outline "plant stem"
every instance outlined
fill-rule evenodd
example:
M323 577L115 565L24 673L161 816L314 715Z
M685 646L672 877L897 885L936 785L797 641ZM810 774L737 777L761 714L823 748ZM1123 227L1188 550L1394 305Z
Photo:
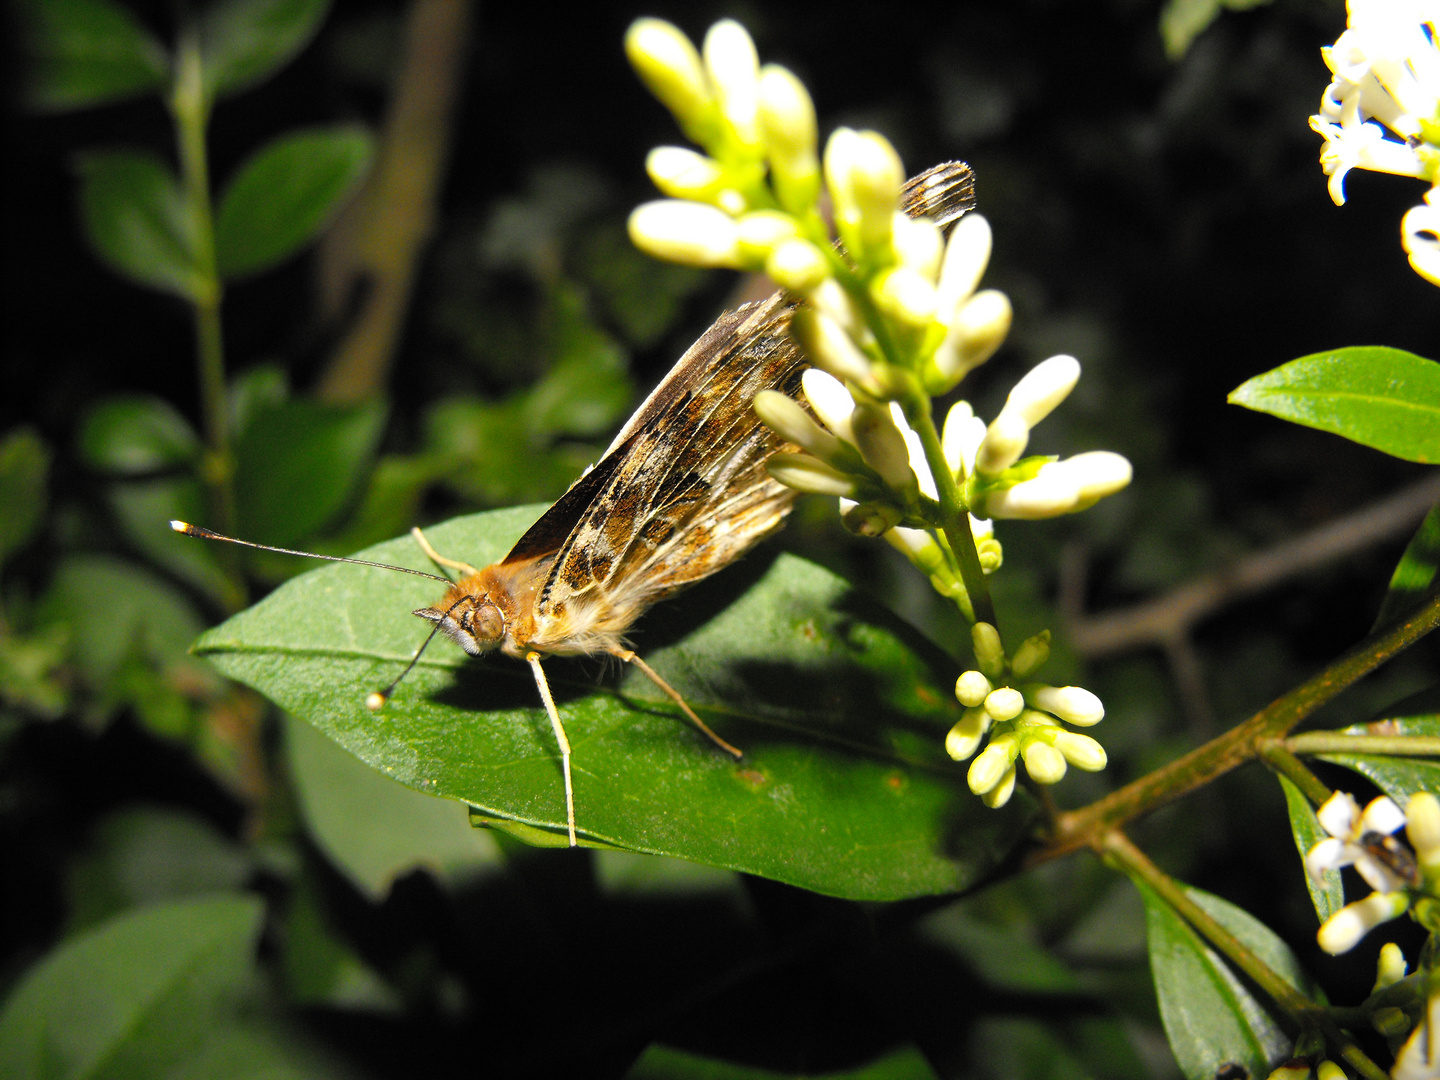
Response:
M1295 754L1315 755L1328 754L1383 754L1395 756L1440 756L1440 736L1377 736L1344 734L1336 732L1317 731L1291 736L1284 744Z
M902 401L907 421L920 437L927 463L935 480L941 513L941 524L950 547L958 562L963 583L969 595L975 621L989 623L999 629L993 601L979 559L970 525L968 509L964 503L953 473L945 458L941 438L935 426L928 396L917 391Z
M1283 741L1275 740L1263 744L1259 750L1260 757L1277 773L1290 779L1317 808L1330 798L1332 792L1292 751Z
M1096 843L1095 838L1176 799L1258 756L1265 744L1284 737L1294 726L1357 680L1440 626L1440 595L1433 596L1399 623L1367 638L1319 674L1269 705L1245 722L1173 762L1133 782L1088 806L1061 816L1053 836L1027 860L1030 866Z
M233 531L235 525L234 468L229 432L223 338L220 311L223 287L218 274L213 213L210 194L206 141L209 107L203 83L203 69L197 28L189 21L180 28L176 48L175 79L169 106L176 122L183 191L193 246L194 274L191 287L202 412L208 453L201 472L210 497L211 507L223 531Z

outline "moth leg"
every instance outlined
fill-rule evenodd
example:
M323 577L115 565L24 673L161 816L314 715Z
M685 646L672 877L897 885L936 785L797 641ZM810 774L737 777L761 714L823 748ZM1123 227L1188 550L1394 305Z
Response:
M479 570L469 564L439 555L433 548L418 527L412 527L411 533L422 550L433 562L439 566L462 571L467 574L476 574Z
M743 752L720 737L698 717L677 691L672 687L642 659L633 651L617 646L611 646L606 650L624 662L635 665L683 711L689 720L717 746L733 757L738 760L743 756Z
M573 792L571 772L571 749L540 662L540 654L532 651L525 658L530 665L544 705L548 714L562 757L569 842L570 848L577 846Z

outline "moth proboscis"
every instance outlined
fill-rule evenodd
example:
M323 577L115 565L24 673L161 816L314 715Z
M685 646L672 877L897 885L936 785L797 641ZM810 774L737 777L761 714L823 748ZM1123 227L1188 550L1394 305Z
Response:
M742 752L710 729L675 689L629 648L623 636L647 607L724 568L782 525L797 494L770 477L764 465L773 453L797 450L763 425L750 405L758 391L772 388L799 399L806 360L787 332L795 301L781 293L721 314L631 416L600 460L531 526L502 561L480 569L436 553L417 528L411 532L436 565L464 574L458 581L408 568L253 544L174 520L176 531L283 553L376 566L436 579L449 587L440 602L413 612L434 625L430 634L396 681L366 697L369 708L380 709L437 632L441 632L474 657L496 649L529 664L561 752L569 846L577 845L570 745L540 662L545 656L609 654L640 669L716 746L738 759ZM947 228L974 205L973 174L968 165L951 161L908 180L902 197L905 211Z

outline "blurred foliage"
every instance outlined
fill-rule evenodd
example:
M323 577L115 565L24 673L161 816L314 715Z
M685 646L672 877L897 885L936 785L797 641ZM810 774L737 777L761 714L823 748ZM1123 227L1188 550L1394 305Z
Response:
M969 896L862 905L715 868L618 852L545 852L467 825L463 808L401 787L228 682L187 648L203 629L304 567L296 558L207 546L168 531L166 518L207 522L208 459L185 299L196 294L196 243L163 109L175 36L171 4L109 0L13 0L18 39L8 140L6 389L0 404L0 892L0 1072L22 1077L42 1039L62 1075L407 1076L465 1069L540 1076L1173 1077L1147 957L1146 904L1094 860L1079 856ZM915 168L956 156L970 161L997 241L989 282L1015 300L1016 334L963 391L988 416L1023 367L1059 350L1077 354L1087 373L1074 398L1039 431L1036 452L1114 446L1136 463L1135 487L1082 517L1008 531L997 602L1016 638L1053 624L1061 555L1086 557L1088 608L1103 610L1161 591L1357 507L1419 474L1419 467L1224 404L1230 389L1288 359L1370 340L1434 356L1440 311L1395 242L1395 223L1417 196L1412 181L1354 174L1346 208L1331 205L1306 120L1326 82L1317 50L1344 26L1340 2L1059 5L976 1L884 12L870 5L668 6L689 32L734 13L815 92L823 122L881 127ZM647 261L628 246L623 217L647 191L643 155L675 135L625 67L619 46L632 6L480 8L452 135L451 165L387 399L341 409L311 395L337 331L318 316L309 247L362 185L398 64L407 9L396 0L229 0L197 7L208 99L224 99L209 129L240 536L344 554L460 512L556 498L600 453L634 404L725 304L732 282ZM1154 816L1134 833L1163 866L1258 917L1341 1002L1365 995L1378 941L1339 961L1319 955L1281 791L1254 770ZM1366 633L1404 545L1397 542L1235 606L1203 623L1195 639L1217 720L1234 724ZM1143 651L1087 666L1058 636L1051 674L1084 679L1107 703L1108 773L1069 779L1057 795L1076 806L1197 742L1163 656ZM884 547L855 543L818 499L801 505L777 545L803 553L875 595L955 657L967 653L959 618ZM1422 644L1326 713L1330 725L1363 722L1434 680L1435 647ZM1153 921L1181 962L1204 970L1212 958ZM1415 776L1369 760L1375 783L1401 791ZM1410 557L1433 577L1433 553L1418 539Z

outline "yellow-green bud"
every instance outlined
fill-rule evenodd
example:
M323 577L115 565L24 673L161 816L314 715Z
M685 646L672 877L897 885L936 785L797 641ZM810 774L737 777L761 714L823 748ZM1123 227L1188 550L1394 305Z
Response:
M957 679L955 692L958 701L968 707L976 707L982 705L993 688L991 681L981 672L976 669L962 673Z
M1092 726L1104 718L1103 704L1095 694L1083 688L1075 686L1059 687L1032 684L1024 688L1025 698L1036 708L1052 714L1062 720L1076 726Z
M833 131L826 144L823 159L824 180L831 197L833 219L842 241L851 251L852 257L859 257L859 251L852 250L859 244L858 228L859 211L854 192L854 170L860 135L851 129L842 127Z
M704 64L711 84L719 97L720 110L738 145L747 148L758 148L760 142L757 124L759 65L754 43L742 25L732 19L722 19L711 26L703 43Z
M1440 869L1440 799L1428 792L1416 792L1406 804L1407 835L1415 851L1419 863L1426 877L1433 877Z
M787 486L803 492L854 498L857 491L854 480L809 454L778 453L771 456L766 463L767 470L774 479Z
M935 315L935 288L928 279L908 266L900 265L881 272L870 285L871 296L881 311L908 327L921 328L927 327Z
M1371 993L1377 993L1384 989L1401 981L1407 975L1407 965L1402 951L1397 944L1390 942L1382 946L1377 962L1377 975Z
M903 512L900 508L884 502L865 502L849 507L842 515L842 522L846 529L856 535L872 538L881 536L894 527L903 517Z
M877 472L884 483L907 500L913 499L918 491L918 482L911 467L908 448L887 407L867 403L857 406L851 417L851 426L859 449L866 462Z
M733 219L717 208L696 202L680 200L661 200L640 205L632 212L628 221L629 233L635 245L648 254L661 259L693 266L739 268L740 259L738 229Z
M817 367L837 378L860 382L870 375L871 362L839 324L829 316L806 306L796 311L791 321L791 333L811 362Z
M975 295L955 312L948 331L926 369L926 384L935 393L943 393L957 385L966 375L989 359L1003 343L1012 324L1013 312L1006 294L993 290L987 290ZM943 321L944 313L943 305L937 295L937 317Z
M994 682L1004 673L1005 657L998 630L991 623L977 622L971 628L973 648L979 670Z
M761 267L777 247L798 235L798 227L794 218L788 214L772 210L761 210L747 213L736 220L742 256Z
M762 68L760 76L758 119L761 138L771 163L773 183L782 206L793 213L802 214L813 208L819 191L820 175L817 153L817 127L814 106L804 85L788 69L772 64Z
M798 402L782 392L767 389L757 392L753 402L755 412L765 424L783 438L798 445L818 458L832 463L842 450L839 440L815 421Z
M712 159L687 148L662 145L651 150L646 159L646 170L658 189L667 195L677 199L709 201L717 190L724 173L721 166Z
M959 304L974 292L984 272L991 250L992 239L989 225L985 218L977 213L971 212L962 217L952 229L944 254L938 285L938 310L941 321L949 324Z
M1008 803L1014 792L1017 775L1017 771L1013 763L997 784L981 795L982 800L986 806L992 809L999 809Z
M765 266L767 275L780 286L799 296L809 296L830 274L830 267L824 255L815 245L804 239L794 238L785 241L776 247L767 260Z
M1001 734L992 739L990 743L973 761L967 773L967 783L974 794L983 794L1000 783L1011 768L1018 751L1017 741L1013 735Z
M1063 778L1067 770L1067 763L1063 754L1048 743L1037 740L1030 740L1025 745L1022 755L1026 769L1031 778L1041 784L1054 784Z
M900 262L920 275L933 284L939 271L940 263L944 248L944 240L939 228L929 218L912 218L897 210L892 225L894 247Z
M969 708L963 715L960 721L955 724L946 736L945 745L947 754L954 760L959 761L967 759L974 753L985 733L990 728L991 720L982 708Z
M703 69L700 56L686 35L671 23L656 18L641 18L632 23L625 35L625 49L632 66L654 95L674 116L686 135L708 149L718 133L719 112Z
M900 206L900 192L905 179L903 167L898 156L888 140L877 133L868 131L858 134L851 169L851 189L858 215L858 231L864 259L874 265L887 265L894 260L892 237L894 217Z
M1014 414L1020 416L1027 427L1032 428L1047 416L1074 388L1080 375L1080 366L1074 358L1064 354L1051 357L1037 365L1017 382L1007 398L1002 414Z
M1051 635L1049 630L1045 630L1023 642L1012 659L1012 671L1018 677L1025 677L1043 665L1049 659Z
M1374 1030L1388 1039L1395 1039L1407 1033L1412 1026L1412 1021L1402 1009L1392 1006L1386 1006L1378 1009L1372 1014L1371 1021Z
M1321 1061L1316 1067L1316 1080L1348 1080L1347 1076L1343 1069L1333 1061L1327 1059Z
M1009 687L1001 687L992 691L985 699L983 704L986 711L992 718L998 721L1010 720L1020 715L1025 705L1024 697L1019 691Z
M1019 459L1028 443L1029 427L1019 414L1003 412L990 424L977 452L976 471L984 476L996 476Z
M1099 771L1105 768L1108 758L1103 747L1097 740L1082 734L1066 731L1059 731L1054 737L1053 745L1072 764L1085 771Z
M850 393L841 382L825 371L812 367L802 373L802 387L806 397L815 413L830 431L853 445L854 439L850 421L856 404Z
M1003 550L999 541L992 538L988 538L977 543L977 552L983 574L989 574L999 569L1003 562Z

